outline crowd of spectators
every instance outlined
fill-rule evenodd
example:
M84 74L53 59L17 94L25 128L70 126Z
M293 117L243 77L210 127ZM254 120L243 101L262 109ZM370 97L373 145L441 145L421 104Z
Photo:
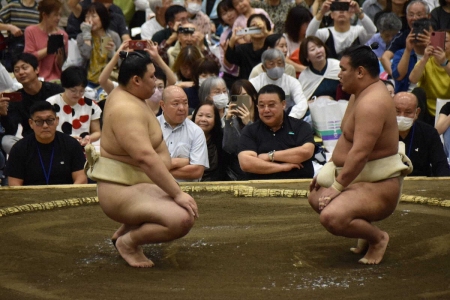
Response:
M450 2L446 0L404 0L394 1L374 0L346 1L337 7L335 0L42 0L3 0L0 5L0 180L4 185L64 184L85 183L83 147L90 143L98 145L101 141L103 111L108 100L107 96L120 82L120 63L130 55L150 55L155 69L155 78L142 78L156 81L156 87L152 97L146 100L147 107L157 116L172 159L171 173L177 181L209 181L263 179L312 178L322 162L315 161L315 153L320 150L320 138L315 136L307 103L321 96L336 100L347 100L351 97L342 90L339 75L341 69L339 60L343 52L352 45L369 46L380 60L380 75L391 94L396 107L400 141L406 144L407 153L414 165L412 176L450 176L450 103L436 111L438 99L450 99ZM140 40L148 51L140 51L135 44Z

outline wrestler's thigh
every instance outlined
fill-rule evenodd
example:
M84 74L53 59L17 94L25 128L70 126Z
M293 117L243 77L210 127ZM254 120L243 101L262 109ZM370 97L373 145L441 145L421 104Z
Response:
M331 212L338 217L353 219L357 218L364 219L371 222L381 220L391 215L397 206L400 189L400 183L398 178L392 178L383 181L372 183L362 182L353 184L349 187L337 197L331 201L325 209L327 213Z
M167 226L172 224L176 224L179 220L187 217L191 218L188 212L180 206L168 195L157 186L153 184L149 184L143 183L131 186L126 186L110 183L103 182L98 184L98 194L100 205L107 216L118 222L131 225L138 225L144 223L155 223Z

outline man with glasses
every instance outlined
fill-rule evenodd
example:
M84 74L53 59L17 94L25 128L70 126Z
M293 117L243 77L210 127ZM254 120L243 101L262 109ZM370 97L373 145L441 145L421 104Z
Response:
M243 171L247 173L249 179L284 179L313 178L314 171L311 159L314 153L314 141L312 128L309 124L301 120L287 116L284 110L286 105L285 94L282 88L275 85L266 85L259 90L257 103L260 120L250 125L245 126L241 134L238 149L238 157L240 165Z
M198 217L198 210L195 200L189 195L183 192L169 171L171 167L171 159L158 121L144 100L151 97L155 89L155 68L148 54L152 54L148 48L145 55L131 51L122 61L118 77L119 86L110 93L105 104L101 143L101 157L95 154L92 145L85 146L88 163L86 167L88 177L98 182L98 197L101 208L109 218L122 224L112 237L112 241L121 256L130 266L148 268L155 264L145 256L142 248L144 244L168 242L186 235L194 224L194 218Z
M23 88L17 91L22 93L22 100L19 102L10 102L10 104L7 116L1 117L1 123L5 129L5 135L2 139L1 144L2 148L6 153L10 153L11 147L21 138L15 137L20 124L23 127L22 132L22 136L26 136L33 133L28 121L30 107L35 103L39 101L44 101L48 98L56 94L63 92L64 90L60 85L48 82L40 81L38 77L39 72L38 61L36 57L29 53L22 53L13 62L14 75L18 82L22 84Z
M56 131L57 126L59 121L53 106L49 103L45 101L41 101L34 104L30 109L30 115L29 124L34 133L27 136L15 144L11 150L6 166L5 173L8 177L9 186L36 185L75 184L87 184L87 178L84 172L85 157L82 149L78 142L70 136Z

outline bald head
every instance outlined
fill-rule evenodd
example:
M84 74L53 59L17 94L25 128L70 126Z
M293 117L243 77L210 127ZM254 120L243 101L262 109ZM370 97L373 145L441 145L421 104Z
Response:
M173 99L175 95L183 95L183 94L187 97L184 91L181 87L174 85L172 85L167 87L163 90L162 97L162 101L163 99L164 103L167 103Z
M416 96L412 93L408 92L400 92L396 94L395 94L394 98L393 98L397 114L397 116L402 116L417 119L420 109L418 106L418 100Z

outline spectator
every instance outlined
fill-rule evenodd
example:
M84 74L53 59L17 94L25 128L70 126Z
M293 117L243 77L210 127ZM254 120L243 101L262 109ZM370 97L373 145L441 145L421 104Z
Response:
M177 40L177 33L179 25L185 25L188 21L188 14L186 10L183 6L177 5L173 5L168 7L166 11L164 16L165 22L167 27L155 33L152 38L152 41L157 42L162 48L167 44L169 47L174 45Z
M10 98L5 97L4 98L2 94L0 97L0 116L6 116L8 111L9 99ZM6 159L3 152L0 147L0 179L1 185L4 185L4 182L5 178L3 174L3 171L6 163ZM5 132L0 122L0 142Z
M449 83L450 75L450 67L449 63L450 55L450 30L446 32L445 45L445 50L438 47L436 48L429 44L425 50L423 58L417 62L410 74L409 78L412 83L416 83L426 91L427 99L428 123L434 125L434 121L436 112L436 98L446 99L450 99L450 87Z
M182 87L190 87L194 85L193 78L194 66L197 61L202 57L201 53L197 47L191 45L187 45L181 49L172 67L173 71L177 77L178 85Z
M194 24L187 23L182 26L179 26L177 32L177 41L174 46L170 47L167 51L167 58L168 56L167 64L171 67L173 67L174 63L178 56L182 48L189 46L194 46L201 50L203 46L203 39L198 41L197 42L197 37L195 34L197 33L197 29Z
M203 130L206 139L208 152L209 168L206 169L200 181L222 181L226 180L225 168L227 164L222 146L223 135L222 130L219 112L212 101L205 101L195 110L192 116L192 121L196 124Z
M199 91L200 87L205 80L211 77L219 77L219 68L216 63L216 62L208 58L199 58L194 64L193 69L192 67L193 73L192 77L193 83L193 87L184 87L183 89L187 95L189 104L189 108L193 110L199 106L200 102L199 95Z
M450 102L447 102L447 103L443 105L439 113L439 114L435 127L439 134L439 135L443 135L444 145L444 149L445 153L447 156L448 161L450 164L450 129L449 131L450 123Z
M200 87L199 92L199 99L201 104L205 101L209 101L213 102L216 108L218 109L222 123L222 127L225 125L224 120L226 113L226 108L229 101L229 97L225 81L219 77L209 77L204 81Z
M223 130L224 134L223 141L223 150L228 153L230 161L226 169L227 176L232 180L247 180L246 174L240 167L238 157L238 150L239 140L242 131L245 126L249 125L259 119L259 116L257 106L257 93L252 84L248 80L240 79L233 84L230 90L231 97L238 95L247 95L250 99L250 107L237 107L235 103L231 102L227 111L224 129Z
M70 38L76 39L81 32L81 25L85 20L85 16L89 11L92 3L102 3L106 7L108 19L110 24L108 29L115 32L121 39L122 41L126 41L131 39L129 34L124 15L121 8L114 4L113 4L111 0L68 0L68 4L72 12L72 13L69 17L67 27L67 32Z
M418 100L414 94L407 92L400 92L393 97L396 109L400 140L405 143L406 154L410 159L414 167L413 172L408 176L450 176L450 170L440 137L436 129L429 125L417 119L420 112L418 105Z
M406 12L406 18L408 27L403 29L400 33L398 33L380 59L381 64L388 75L392 76L391 61L397 51L406 47L406 41L407 37L410 33L414 22L419 19L425 18L429 18L429 8L426 2L419 0L413 0L407 5Z
M372 20L374 24L376 24L378 20L375 20L376 15L384 11L389 4L387 0L365 0L362 4L362 9L367 16ZM392 1L388 1L391 2L392 4Z
M281 0L265 0L261 1L255 0L251 0L251 7L264 9L263 10L268 13L270 19L274 24L272 29L274 33L281 34L283 33L288 12L297 4L290 2L285 2Z
M61 73L61 84L64 89L64 93L55 95L47 99L54 107L59 120L58 122L57 131L62 132L71 136L77 140L83 146L99 140L101 135L100 124L100 119L102 111L96 103L90 99L83 97L87 84L86 71L81 67L71 66Z
M285 27L284 31L287 42L287 47L288 49L286 63L293 65L296 71L296 78L306 67L302 65L300 63L298 52L299 54L299 48L303 39L304 39L306 35L306 31L309 24L313 17L310 11L306 8L302 6L294 6L288 13L286 18Z
M338 60L332 58L328 58L328 50L323 41L314 36L308 36L302 43L300 47L300 56L302 64L308 67L299 75L299 80L302 85L305 97L308 100L315 96L328 96L334 99L338 98L336 95L339 84L339 79L338 75L340 71L339 62Z
M207 37L208 41L211 34L211 21L207 15L201 11L202 4L202 0L185 0L185 7L188 13L188 22L194 24L198 31L200 31L203 35Z
M220 36L220 46L219 50L220 56L220 61L222 68L224 72L222 77L225 81L227 83L227 87L230 88L234 81L238 80L239 70L239 66L232 64L228 63L224 58L225 53L227 44L230 38L232 33L232 29L238 15L237 11L235 9L232 4L232 0L222 0L218 5L217 9L219 18L221 24L224 28ZM242 43L246 41L242 39L235 42L243 41Z
M58 26L61 17L62 3L58 0L42 0L37 7L40 14L40 23L36 25L31 25L26 28L25 33L25 48L24 52L33 54L38 58L39 64L40 76L44 78L45 81L59 81L61 74L62 66L65 60L68 49L68 36L66 32L60 28ZM64 46L58 49L56 53L48 53L47 47L49 38L51 34L63 35Z
M438 6L431 11L431 18L434 30L436 31L441 30L450 29L450 2L446 0L439 0L439 2L440 6Z
M314 141L312 129L309 124L301 120L289 117L285 114L284 109L286 105L284 91L279 87L275 85L267 85L261 89L258 95L258 109L260 120L244 128L240 137L238 155L240 165L243 171L247 172L249 179L276 179L313 178L314 171L311 159L314 153Z
M265 16L269 22L270 26L268 26L268 31L272 31L274 26L274 25L271 20L269 15L264 9L258 8L253 8L250 3L250 0L232 0L232 4L234 8L235 8L239 15L235 22L234 26L233 24L233 29L236 28L241 27L239 28L250 27L248 24L248 19L249 19L251 15L260 14L261 16L261 14Z
M82 148L76 140L65 134L55 131L58 124L58 118L54 109L50 103L44 101L35 103L30 110L30 116L29 123L34 132L15 144L11 151L5 171L8 177L9 186L36 185L73 184L87 184L87 178L84 172L85 157Z
M293 77L285 74L285 59L283 53L277 49L267 49L262 56L262 61L264 73L261 74L256 77L249 80L258 92L263 87L267 85L276 85L282 88L285 94L285 108L288 112L290 110L289 116L294 118L301 119L303 118L308 108L307 100L304 95L301 83Z
M328 57L333 58L340 59L343 51L347 48L353 45L365 44L376 32L376 28L372 21L368 16L367 18L356 1L351 1L349 11L331 11L331 16L334 21L334 27L323 28L319 29L320 24L324 15L330 10L331 0L328 0L323 3L321 11L316 14L315 18L310 22L306 31L306 36L315 35L327 45L329 52ZM351 18L354 13L360 21L362 25L351 26Z
M5 130L5 135L2 139L2 148L6 153L10 153L11 147L21 138L15 137L20 124L22 127L22 136L26 136L33 133L28 121L30 117L29 112L30 108L35 102L44 101L51 96L63 92L64 90L60 85L48 82L41 82L38 78L39 70L37 58L33 55L28 53L21 53L13 62L14 74L19 83L23 84L23 88L17 91L22 92L22 101L18 102L10 103L8 115L4 117L2 117L1 122Z
M203 12L208 16L213 23L214 23L215 27L219 26L220 23L218 13L218 6L221 1L219 0L203 0L202 3L202 8L201 6L202 12Z
M6 56L3 60L3 63L8 71L12 72L13 67L12 63L13 57L21 54L24 50L25 44L24 33L26 28L30 25L34 25L39 23L39 12L37 9L37 2L34 0L17 0L9 3L0 10L0 31L8 31L8 48Z
M96 89L95 88L99 87L99 77L101 72L108 62L109 59L113 57L115 51L121 44L120 38L115 32L108 29L110 22L107 9L102 3L94 2L89 7L86 13L85 21L81 25L82 32L77 37L77 43L82 59L82 65L87 71L88 87ZM96 100L102 89L97 90Z
M165 17L165 13L172 3L172 0L150 0L149 2L151 10L155 13L155 17L145 22L141 27L141 39L147 40L151 40L154 34L159 31L164 29L166 25Z
M188 114L188 100L186 95L180 87L174 86L169 86L164 90L161 105L163 112L158 118L163 133L163 137L171 156L171 167L170 172L177 181L198 181L202 178L205 168L209 168L207 146L205 136L200 127L187 118Z
M287 44L285 36L281 34L272 34L267 37L265 41L265 46L268 49L276 49L280 50L283 54L286 62L285 67L285 74L297 78L295 69L293 65L287 63ZM248 79L251 79L265 72L262 67L262 62L253 68L251 73Z
M247 23L247 27L257 27L261 29L261 33L253 34L250 35L251 42L239 45L236 45L237 40L242 38L235 33L241 28L237 27L233 29L233 33L228 43L228 45L225 51L225 56L226 62L240 66L239 78L244 79L248 79L252 69L255 66L261 62L261 55L266 49L265 44L265 40L268 35L270 35L270 22L263 14L257 14L250 16Z
M382 80L384 83L392 98L393 97L395 96L395 92L394 85L391 80Z
M372 38L367 41L365 45L371 46L374 42L378 44L378 48L373 50L379 59L385 51L387 46L389 46L391 42L400 30L402 26L402 22L401 21L396 14L392 13L383 13L378 19L376 24L379 32L375 34Z
M416 85L416 83L411 83L409 79L410 74L416 64L423 56L426 48L429 43L429 36L426 34L417 35L411 31L406 40L406 48L397 51L394 56L392 63L392 76L395 81L395 93L402 91L411 91ZM416 24L420 24L420 28L427 28L431 32L431 21L427 18L423 18L415 21Z

